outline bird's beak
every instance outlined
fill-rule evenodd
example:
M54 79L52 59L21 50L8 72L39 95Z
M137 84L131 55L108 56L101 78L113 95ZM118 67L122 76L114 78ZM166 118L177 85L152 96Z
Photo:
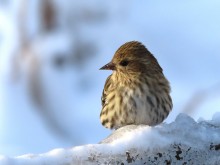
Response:
M111 62L107 64L100 68L100 70L115 70L115 64Z

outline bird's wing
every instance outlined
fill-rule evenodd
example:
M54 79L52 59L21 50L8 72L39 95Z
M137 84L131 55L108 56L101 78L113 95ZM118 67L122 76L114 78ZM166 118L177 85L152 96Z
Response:
M111 76L111 74L106 80L102 94L101 100L103 108L107 103L106 100L106 96L107 96L109 92L109 88L111 83L111 78L110 80Z

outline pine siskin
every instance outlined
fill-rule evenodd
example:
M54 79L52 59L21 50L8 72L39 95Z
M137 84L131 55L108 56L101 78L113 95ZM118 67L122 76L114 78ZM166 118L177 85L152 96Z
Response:
M152 126L161 123L168 115L172 108L172 100L170 96L170 87L168 81L163 74L163 71L156 59L147 49L142 43L136 41L132 41L126 43L119 48L116 52L111 62L99 69L104 70L113 70L113 72L106 80L102 95L102 110L100 116L101 121L102 125L108 128L112 129L116 129L126 125L133 124L137 125L144 124Z

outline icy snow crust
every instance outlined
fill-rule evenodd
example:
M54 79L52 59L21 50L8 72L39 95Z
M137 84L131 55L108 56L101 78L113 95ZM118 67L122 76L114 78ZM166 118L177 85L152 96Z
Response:
M3 156L0 156L0 165L60 165L85 164L128 164L194 164L203 165L201 164L210 165L219 164L220 160L220 113L213 115L213 120L209 121L200 120L199 122L195 122L192 118L184 114L180 114L173 123L160 125L155 127L151 127L142 125L138 126L132 125L121 128L115 131L108 137L98 144L96 144L74 147L70 149L55 149L47 153L35 155L31 154L24 155L12 158Z

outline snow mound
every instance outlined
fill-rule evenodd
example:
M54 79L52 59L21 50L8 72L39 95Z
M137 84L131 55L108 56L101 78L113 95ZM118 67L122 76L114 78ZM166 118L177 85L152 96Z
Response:
M184 114L179 114L175 121L169 124L163 124L153 127L142 125L137 126L133 125L126 126L115 131L108 137L97 144L74 147L70 149L56 149L47 153L35 155L31 154L24 155L12 158L4 156L0 156L0 164L3 165L57 165L88 164L121 164L119 165L128 164L184 164L204 164L209 165L218 164L220 161L220 117L219 113L214 115L211 121L200 120L199 122L195 122L192 118Z

